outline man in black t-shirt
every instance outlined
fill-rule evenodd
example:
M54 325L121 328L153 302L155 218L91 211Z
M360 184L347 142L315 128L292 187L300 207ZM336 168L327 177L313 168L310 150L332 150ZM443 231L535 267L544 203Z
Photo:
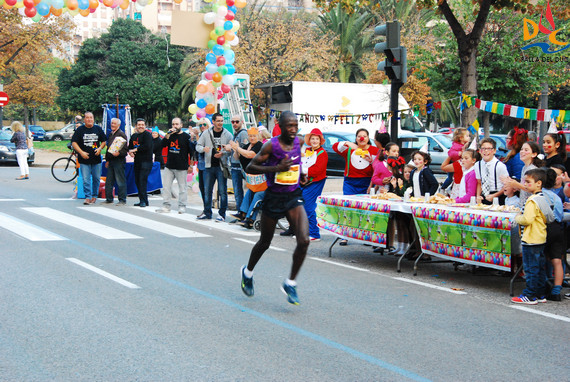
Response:
M186 212L187 195L187 174L189 170L189 162L194 151L194 144L191 140L190 135L182 131L183 124L180 118L174 118L172 121L172 127L162 140L162 146L168 148L167 159L162 181L163 185L162 195L163 197L163 206L155 212L164 213L169 213L171 209L172 189L172 185L175 178L177 180L179 192L178 195L178 213L182 214Z
M135 132L131 137L129 144L129 155L134 158L134 167L135 183L138 191L139 203L133 204L137 206L145 208L149 205L147 191L148 177L152 169L153 163L153 142L151 133L146 130L146 123L144 119L140 118L136 120Z
M106 146L107 137L100 126L94 124L94 115L90 112L86 112L84 116L84 124L78 127L74 133L71 140L73 149L78 153L77 159L80 164L80 169L83 180L83 189L85 196L84 205L94 204L99 193L99 189L102 165L101 154L102 149Z

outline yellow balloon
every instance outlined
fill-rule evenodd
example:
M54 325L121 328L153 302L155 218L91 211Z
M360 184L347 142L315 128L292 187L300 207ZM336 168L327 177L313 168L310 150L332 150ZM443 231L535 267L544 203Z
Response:
M233 27L232 27L231 31L235 33L236 32L239 30L240 26L240 25L239 21L238 21L234 19L232 22L233 23ZM237 5L237 2L236 3Z
M4 2L4 4L2 5L5 9L9 9L8 10L13 8L13 6L11 6Z
M235 2L235 6L238 8L244 8L246 5L246 1L244 0L236 0Z
M209 35L211 40L216 40L218 36L215 31L216 30L212 30Z
M190 106L189 104L188 110L191 114L195 114L199 109L197 105L195 104L191 104Z
M23 2L20 1L18 2L13 6L16 8L23 8L24 6Z
M174 0L174 3L179 4L183 1L181 0Z

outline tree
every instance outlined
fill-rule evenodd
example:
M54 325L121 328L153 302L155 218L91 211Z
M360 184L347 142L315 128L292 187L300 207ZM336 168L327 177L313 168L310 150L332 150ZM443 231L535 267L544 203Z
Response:
M180 102L180 96L175 87L180 75L180 65L184 57L185 49L177 46L169 46L169 41L153 34L138 22L125 19L119 19L114 21L107 33L98 38L85 41L79 52L79 56L75 64L70 69L61 71L58 80L60 95L57 101L61 108L79 112L89 110L101 115L101 104L114 103L118 93L120 103L130 105L135 115L146 119L150 122L154 121L158 113L172 114L176 112Z
M345 12L340 5L319 16L317 25L322 32L333 37L337 55L337 67L334 72L334 76L337 77L339 82L360 82L366 78L362 65L364 55L373 49L372 38L372 34L369 29L374 18L372 14L361 8L357 8L351 13Z

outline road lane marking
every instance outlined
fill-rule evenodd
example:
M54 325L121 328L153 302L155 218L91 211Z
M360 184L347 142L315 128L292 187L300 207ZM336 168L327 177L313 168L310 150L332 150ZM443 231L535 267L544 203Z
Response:
M466 292L454 290L446 287L442 287L419 281L400 277L391 277L392 279L410 283L422 286L447 292L455 294L457 294L463 295L468 294Z
M213 220L197 220L196 217L198 216L189 213L179 214L176 210L172 210L168 213L160 213L160 215L165 216L179 220L196 224L206 227L234 234L245 236L260 236L259 232L252 230L248 230L238 225L234 225L223 222L216 222L212 219ZM156 213L154 208L145 208L133 207L148 213L152 213L158 216L158 213Z
M228 299L205 291L166 276L159 273L96 249L76 241L72 241L77 246L130 267L169 284L186 290L203 297L225 305L230 308L245 313L303 337L307 338L320 343L328 347L342 352L376 366L414 381L426 382L430 382L430 380L417 374L412 371L387 362L381 359L357 350L348 346L284 321L275 318L269 315L239 304Z
M233 238L236 240L240 241L254 245L256 244L256 242L249 240L241 238ZM268 248L278 251L284 252L287 250L277 247L271 246Z
M79 199L70 197L68 198L48 198L48 200L53 201L76 201Z
M367 269L348 265L320 258L312 257L307 257L310 259L349 269L362 272L367 272L372 274L376 274L382 276L389 277L395 280L406 282L418 285L451 293L456 294L467 294L466 292L454 290L450 288L438 286L431 284L419 281L398 277L386 276L380 273L371 271Z
M114 219L125 222L162 233L168 235L179 238L187 238L210 237L212 236L193 231L176 226L164 223L123 212L103 207L81 207L79 209L102 215L108 218ZM140 211L142 209L138 207Z
M7 199L0 199L0 202L6 202L21 201L25 201L25 199L16 199L18 198L13 199L9 199L5 198Z
M58 241L67 240L69 239L51 232L32 224L0 212L0 226L22 237L31 241Z
M32 208L22 208L24 210L69 226L100 237L106 239L140 239L141 237L101 224L94 222L94 221L82 218L47 207L34 207Z
M517 309L523 311L532 313L559 320L566 322L570 322L570 317L563 316L551 313L545 312L531 308L522 306L513 305L509 305L510 308Z
M65 258L69 261L89 270L109 279L131 289L140 289L140 287L121 278L113 275L109 273L91 265L75 258Z

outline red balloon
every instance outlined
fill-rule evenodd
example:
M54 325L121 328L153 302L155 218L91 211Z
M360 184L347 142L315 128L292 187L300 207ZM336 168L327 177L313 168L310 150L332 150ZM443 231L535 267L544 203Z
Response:
M228 10L226 15L225 18L226 20L230 21L234 19L235 18L235 14L232 11Z
M35 7L35 4L33 0L23 0L23 4L25 8L30 8Z
M234 5L235 3L235 1L233 0L226 0L226 5L229 7Z
M224 45L225 41L225 37L223 36L219 36L217 39L217 44L222 45Z
M226 60L224 56L220 56L218 57L217 58L217 63L218 67L221 66L225 65L226 64Z
M24 12L26 16L31 18L35 16L37 12L35 7L34 6L29 8L27 6L24 11Z
M226 85L227 84L222 84L221 89L223 93L229 93L231 89L230 86Z
M5 4L9 5L7 6L12 6L16 5L17 1L18 0L5 0Z

